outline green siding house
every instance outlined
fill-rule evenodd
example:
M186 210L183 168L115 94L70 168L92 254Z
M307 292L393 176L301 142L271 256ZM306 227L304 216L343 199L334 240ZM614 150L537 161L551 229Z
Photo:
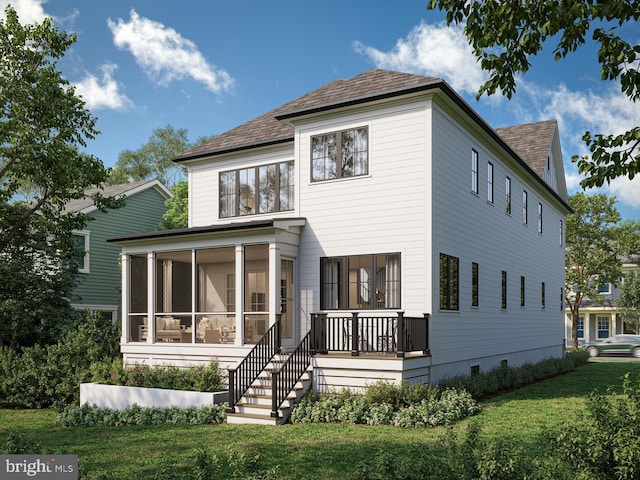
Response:
M143 231L158 231L167 208L165 202L172 194L159 180L147 180L139 182L109 186L100 190L103 196L124 197L126 205L120 209L101 212L94 205L90 197L96 190L87 190L87 198L72 201L64 208L68 212L83 212L91 217L84 230L74 232L74 239L78 248L85 251L84 257L79 259L79 280L72 299L73 307L101 312L115 321L120 321L121 290L120 247L106 242L106 237Z

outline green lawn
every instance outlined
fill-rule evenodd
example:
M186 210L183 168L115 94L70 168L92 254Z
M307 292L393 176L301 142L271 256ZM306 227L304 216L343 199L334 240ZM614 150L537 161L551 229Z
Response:
M230 448L238 452L260 453L262 466L277 467L281 478L292 479L304 478L323 479L350 478L357 470L359 464L370 459L383 449L401 455L409 449L426 448L446 432L443 428L406 430L393 427L353 426L345 425L287 425L275 427L266 426L220 425L184 427L167 426L157 427L68 428L55 426L56 412L51 410L0 410L0 443L10 430L21 432L30 440L39 443L42 450L51 453L77 454L81 465L90 473L103 472L113 474L113 478L129 479L136 475L152 478L161 466L172 466L177 478L189 472L196 448L205 448L224 453ZM609 386L620 387L622 375L629 371L635 379L640 373L640 362L628 359L602 359L598 358L569 374L553 378L482 402L482 412L474 418L482 425L483 434L512 439L532 454L543 451L546 446L539 441L539 435L550 427L575 419L584 406L584 397L596 389L603 391ZM463 430L468 420L456 426L457 431Z

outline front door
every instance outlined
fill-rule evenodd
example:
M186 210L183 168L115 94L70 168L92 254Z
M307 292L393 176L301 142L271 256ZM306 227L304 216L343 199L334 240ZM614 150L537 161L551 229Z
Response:
M280 304L282 335L282 340L283 346L294 346L295 295L294 274L294 261L287 259L281 259Z

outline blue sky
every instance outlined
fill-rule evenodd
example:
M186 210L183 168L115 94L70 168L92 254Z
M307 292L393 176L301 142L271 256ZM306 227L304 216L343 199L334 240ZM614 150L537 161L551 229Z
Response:
M75 85L96 117L101 134L87 146L87 151L113 167L120 152L144 145L154 129L170 125L188 130L190 139L219 134L337 78L350 78L371 68L378 67L439 77L450 83L491 126L500 127L553 118L559 123L569 193L579 190L579 178L570 156L588 153L580 139L585 130L615 134L640 123L640 107L622 95L617 84L601 82L595 46L588 43L562 62L554 62L550 47L533 60L532 70L518 82L518 91L511 101L496 95L476 101L475 93L486 75L480 70L460 29L444 25L444 12L425 10L426 0L329 0L219 1L121 0L99 1L65 0L0 0L2 12L9 2L17 10L23 23L39 21L48 15L59 29L76 32L77 40L59 66L66 78ZM640 176L633 180L619 179L601 191L618 197L618 207L624 218L640 219ZM640 40L638 23L624 27L625 39L637 44Z

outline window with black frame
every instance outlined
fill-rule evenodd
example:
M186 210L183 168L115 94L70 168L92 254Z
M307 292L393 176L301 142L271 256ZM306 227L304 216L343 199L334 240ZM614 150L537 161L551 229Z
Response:
M328 133L311 137L311 181L315 182L366 175L368 174L368 127L359 127L351 129Z
M400 253L392 254L372 254L321 258L321 306L322 310L349 309L400 309L401 282L400 269Z
M459 258L440 253L439 275L440 285L440 295L439 308L442 310L459 310Z
M219 176L219 212L220 218L251 215L293 210L294 206L295 178L293 161L289 161L241 169L221 172Z

